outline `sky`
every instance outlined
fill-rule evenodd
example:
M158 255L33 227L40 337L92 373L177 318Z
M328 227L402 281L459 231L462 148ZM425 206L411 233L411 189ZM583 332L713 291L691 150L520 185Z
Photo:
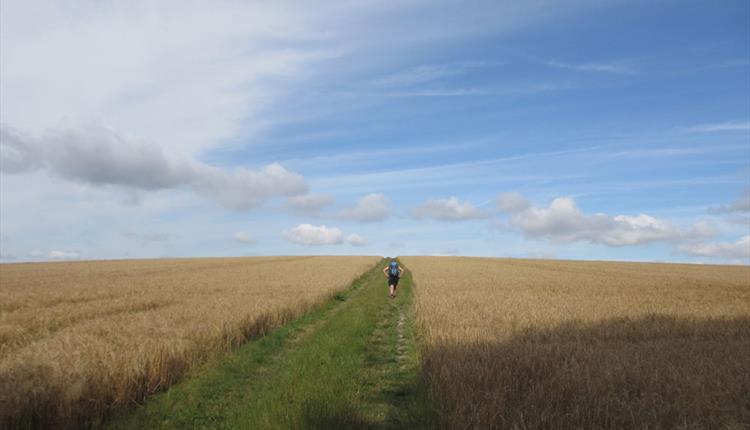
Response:
M246 2L242 1L49 1L3 0L0 4L0 262L137 258L279 255L444 255L733 264L750 264L750 4L746 1L441 1Z

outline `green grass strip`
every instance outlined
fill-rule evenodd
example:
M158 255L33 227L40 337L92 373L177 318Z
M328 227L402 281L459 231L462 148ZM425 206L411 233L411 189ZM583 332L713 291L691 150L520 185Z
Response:
M365 274L345 293L340 294L322 308L291 323L205 367L164 393L155 396L141 408L110 420L108 427L120 429L147 428L307 429L360 428L429 428L434 423L419 371L419 359L414 340L413 326L411 280L408 274L402 279L397 300L388 299L387 282L381 271L383 262Z

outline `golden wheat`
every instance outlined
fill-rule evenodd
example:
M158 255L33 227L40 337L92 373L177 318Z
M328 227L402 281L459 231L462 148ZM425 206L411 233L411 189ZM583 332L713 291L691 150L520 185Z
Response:
M109 410L122 407L170 385L192 367L218 352L239 344L283 323L350 284L353 279L379 260L374 257L260 257L250 258L148 260L0 265L0 427L64 427L96 424Z
M444 428L456 429L605 428L739 428L750 423L750 296L750 271L749 267L468 258L406 257L402 261L414 273L418 325L424 339L423 360L424 372Z

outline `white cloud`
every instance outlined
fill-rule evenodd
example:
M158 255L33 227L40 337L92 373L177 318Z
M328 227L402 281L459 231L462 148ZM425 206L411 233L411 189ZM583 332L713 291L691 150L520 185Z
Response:
M331 196L323 194L306 194L302 195L298 195L287 198L287 206L294 211L305 215L318 216L322 207L333 203L335 199Z
M460 89L436 89L414 90L389 92L384 94L390 97L460 97L467 96L488 95L493 94L488 91L479 89L465 88Z
M432 218L442 221L462 221L466 220L486 218L488 216L468 201L462 203L455 197L451 197L446 199L431 199L419 206L413 208L411 212L413 216L419 219L424 218Z
M384 87L408 87L431 82L460 74L489 65L488 63L480 62L464 62L462 63L436 64L422 65L386 76L373 82L374 85Z
M341 230L337 228L329 228L324 225L316 226L309 224L301 224L293 228L282 232L282 237L292 242L299 244L308 246L327 245L334 245L343 243L343 234Z
M244 231L240 231L233 234L232 239L240 243L247 244L255 244L256 240L250 235Z
M95 185L114 185L133 189L150 190L186 187L229 208L240 210L246 210L255 207L261 199L278 195L291 195L306 192L307 184L301 175L288 171L279 164L271 164L256 172L241 167L228 171L204 164L185 157L165 153L160 146L136 141L108 128L100 126L90 126L76 129L48 130L41 138L36 139L5 127L0 128L0 165L5 173L13 174L36 169L44 169L59 177Z
M525 236L537 238L546 238L556 242L565 242L584 241L611 246L619 246L636 245L660 241L674 242L705 237L715 234L713 226L704 222L697 223L689 229L681 229L664 220L645 214L634 216L621 215L611 216L602 213L586 214L579 209L572 198L561 197L553 200L547 208L539 208L531 206L521 210L514 206L514 211L509 211L508 225L521 231Z
M731 260L743 262L746 264L750 263L750 235L746 235L734 242L719 242L697 243L682 245L678 247L678 251L691 256L706 257Z
M127 4L106 3L92 8L81 8L59 3L53 4L31 0L22 2L4 2L0 25L0 73L3 89L0 99L5 122L36 133L66 118L75 123L86 122L103 117L120 130L134 130L138 134L192 154L216 145L219 140L232 136L244 127L239 118L257 117L258 113L279 97L278 86L271 87L268 81L283 77L287 83L303 77L311 64L331 57L332 53L320 42L321 32L314 23L325 11L311 8L311 15L301 8L293 10L283 6L231 2L191 3L168 1L155 3L134 1ZM307 50L298 48L308 41Z
M92 7L72 7L67 3L32 1L4 2L0 23L0 104L6 123L36 133L59 123L64 117L77 124L105 118L108 124L194 155L239 135L253 135L280 120L277 115L285 109L275 109L276 117L266 116L271 108L279 108L289 97L299 98L298 84L331 76L337 81L352 68L346 66L355 60L360 70L379 70L426 44L508 31L569 12L573 8L547 3L488 2L468 9L454 2L409 2L396 5L379 2L245 2L223 1L202 2L158 1L105 2Z
M684 131L689 132L702 133L732 131L750 131L750 121L734 120L736 121L727 121L719 123L712 123L702 124L685 128Z
M741 214L739 215L730 215L725 218L725 220L731 224L733 224L745 226L750 227L750 214Z
M498 195L497 201L498 209L503 212L516 213L525 210L531 206L530 202L523 196L517 192L510 192Z
M382 193L376 194L372 193L360 198L355 207L346 208L340 212L338 216L341 219L362 222L375 222L384 220L390 215L391 209L391 202Z
M225 207L238 210L246 210L255 207L261 199L274 196L292 195L306 192L308 187L301 175L289 171L277 163L273 163L264 167L259 171L254 171L243 168L237 168L229 172L205 165L199 166L196 170L196 174L190 186L200 194L216 200Z
M550 60L552 61L544 61L544 63L550 66L560 68L588 72L599 72L625 75L634 74L637 72L635 68L632 65L622 61L608 62L584 63L576 64L562 61Z
M79 257L79 253L77 251L65 250L53 250L49 252L48 257L54 259L75 259Z
M33 250L28 253L29 257L36 259L77 259L80 255L78 251L70 250L53 250L46 252L39 250Z
M729 205L721 205L723 206L709 208L708 212L714 214L736 213L739 212L750 212L750 188L747 188L744 192L740 197Z
M357 234L353 233L352 234L347 235L346 240L350 245L355 246L365 246L369 243L368 242L365 238Z

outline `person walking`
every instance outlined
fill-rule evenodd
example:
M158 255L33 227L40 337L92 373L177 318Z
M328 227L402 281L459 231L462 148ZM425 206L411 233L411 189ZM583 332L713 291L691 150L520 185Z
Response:
M405 270L398 263L397 259L393 258L390 262L388 266L383 269L383 272L388 279L389 289L389 295L392 299L396 297L396 289L398 285L399 280Z

